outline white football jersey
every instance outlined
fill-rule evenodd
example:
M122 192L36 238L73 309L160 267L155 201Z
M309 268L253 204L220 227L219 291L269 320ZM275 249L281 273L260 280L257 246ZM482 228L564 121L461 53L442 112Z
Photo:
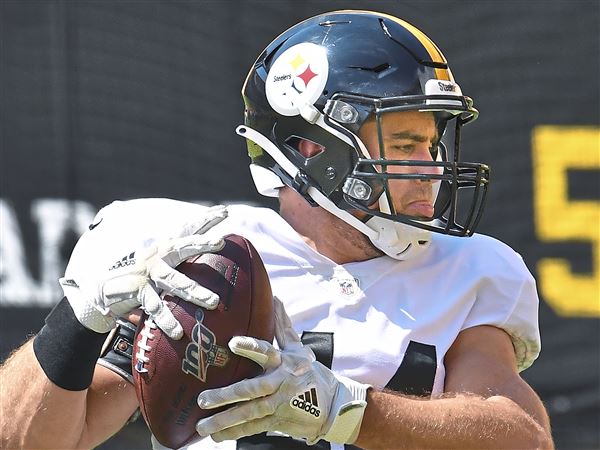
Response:
M386 256L364 261L339 265L310 248L295 230L275 212L269 209L238 205L229 206L229 217L209 231L209 235L239 234L250 240L261 256L270 278L273 292L284 304L296 331L313 350L319 360L335 372L379 389L387 388L414 395L437 396L444 392L444 356L461 330L480 325L491 325L505 330L512 339L520 371L530 366L541 350L538 326L538 299L534 280L520 256L509 247L493 238L477 234L470 238L460 238L434 233L430 248L410 261L398 261ZM191 217L202 212L202 206L169 200L148 199L115 204L104 209L106 214L112 206L123 221L127 221L127 214L137 222L146 216L154 222L148 226L147 236L168 236L170 217L181 215ZM190 446L190 450L209 448L237 448L234 441L216 444L209 437Z

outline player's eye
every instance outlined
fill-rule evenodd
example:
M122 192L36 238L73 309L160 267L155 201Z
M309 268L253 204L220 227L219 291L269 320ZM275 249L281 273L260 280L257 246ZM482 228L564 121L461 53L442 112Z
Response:
M409 154L415 151L416 145L411 143L412 144L393 144L390 148L392 151L407 154Z

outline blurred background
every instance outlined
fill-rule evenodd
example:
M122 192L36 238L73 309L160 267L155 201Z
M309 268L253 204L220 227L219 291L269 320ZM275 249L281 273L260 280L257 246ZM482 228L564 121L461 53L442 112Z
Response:
M56 280L62 274L73 244L99 208L115 199L161 196L208 203L252 202L275 207L256 194L248 173L244 142L233 131L242 120L243 107L239 92L250 65L272 38L299 20L327 10L349 8L370 9L394 14L418 26L442 48L464 93L474 98L481 118L463 131L464 159L490 163L493 175L486 213L478 231L499 238L520 252L538 281L543 350L535 365L522 374L541 396L550 413L558 449L600 449L600 44L600 3L596 1L275 1L103 1L1 0L0 5L0 353L1 360L40 328L48 311L62 296ZM99 448L150 448L145 426L140 419Z

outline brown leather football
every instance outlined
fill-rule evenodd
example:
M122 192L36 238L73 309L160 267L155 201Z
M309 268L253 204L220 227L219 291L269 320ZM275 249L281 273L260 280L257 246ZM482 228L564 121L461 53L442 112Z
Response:
M176 297L165 296L168 306L183 327L184 337L177 341L169 338L143 316L139 324L135 338L133 357L133 377L142 415L157 440L166 447L177 449L198 438L194 427L198 420L222 410L202 410L197 405L197 396L203 390L221 387L262 373L262 368L252 361L233 354L228 347L228 341L234 336L251 336L271 342L274 336L274 314L270 282L263 264L257 252L249 241L239 235L227 235L223 250L193 258L179 265L177 269L200 284L217 293L221 298L216 310L207 310Z

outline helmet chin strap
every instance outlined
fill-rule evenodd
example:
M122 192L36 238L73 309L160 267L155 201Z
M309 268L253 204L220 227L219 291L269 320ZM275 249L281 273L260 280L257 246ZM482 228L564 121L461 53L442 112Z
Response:
M431 232L399 222L395 222L381 217L374 216L366 222L369 227L378 231L378 243L372 241L375 246L383 251L388 255L396 259L402 260L411 259L428 247L431 241ZM379 196L379 208L381 212L391 214L391 209L386 195Z
M412 258L428 247L431 240L429 231L379 217L373 217L365 223L346 211L339 208L327 197L317 189L311 186L306 191L317 204L335 216L342 220L368 237L375 247L394 259L405 260ZM244 138L249 139L267 152L292 179L296 176L299 170L280 150L277 146L261 133L245 125L241 125L236 128L236 133ZM252 174L256 185L260 188L259 192L273 192L265 187L265 181L273 178L273 173L269 170L253 164ZM321 120L319 125L327 128L327 131L346 142L348 138L327 125ZM282 187L279 179L279 184L273 188ZM257 178L262 178L258 183ZM389 211L389 204L386 209Z

